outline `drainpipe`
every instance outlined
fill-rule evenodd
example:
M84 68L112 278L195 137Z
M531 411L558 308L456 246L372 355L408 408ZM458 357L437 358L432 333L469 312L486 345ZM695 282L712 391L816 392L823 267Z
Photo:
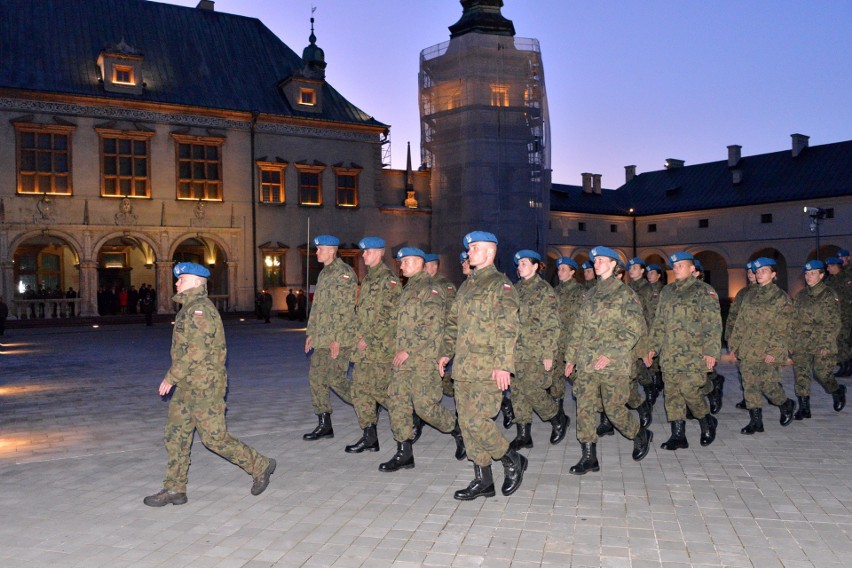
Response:
M251 213L252 225L251 229L252 239L252 262L253 284L252 299L256 295L258 288L258 270L256 220L256 206L257 202L256 195L256 174L255 145L256 125L259 113L253 110L250 134L250 144L251 162L250 166L251 176Z

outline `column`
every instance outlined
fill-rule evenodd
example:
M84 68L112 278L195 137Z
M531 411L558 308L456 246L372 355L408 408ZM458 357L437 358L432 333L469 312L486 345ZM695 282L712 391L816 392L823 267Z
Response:
M91 317L98 316L97 305L98 273L97 270L98 266L97 261L87 260L80 262L79 269L80 271L78 295L80 299L80 317Z

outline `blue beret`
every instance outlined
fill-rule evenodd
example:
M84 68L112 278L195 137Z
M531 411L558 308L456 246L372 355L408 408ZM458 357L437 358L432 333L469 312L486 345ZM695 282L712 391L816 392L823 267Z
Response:
M634 265L638 265L644 268L646 265L644 261L640 258L636 257L634 257L627 262L627 268L629 268Z
M647 271L656 271L662 274L663 270L661 266L657 264L651 264L647 265Z
M745 268L748 271L753 271L753 263L750 261L746 263Z
M670 266L673 267L674 263L679 261L688 260L695 262L695 258L692 254L685 251L680 251L669 256Z
M210 272L208 269L198 264L190 262L184 262L174 265L173 272L176 278L183 274L189 274L205 278L209 278Z
M378 237L365 237L359 241L358 245L360 249L364 250L369 249L381 249L385 248L385 241Z
M702 272L703 272L703 266L700 261L701 260L695 259L693 262L694 265L697 271Z
M438 254L428 253L424 253L424 256L425 262L438 262L440 258Z
M405 257L410 256L416 256L425 259L426 253L419 248L411 247L403 247L398 251L396 255L397 259L401 260Z
M515 253L514 258L514 262L517 267L521 259L525 258L532 259L538 262L541 262L541 258L540 254L532 250L528 249L523 249Z
M593 264L591 260L586 260L588 261L583 262L581 266L583 270L589 269L593 269L594 268Z
M623 267L624 265L619 256L617 252L613 249L608 247L602 246L595 246L590 252L590 258L593 262L597 256L601 256L613 259L621 266Z
M825 270L825 263L819 260L810 260L803 265L802 271L804 272L812 270Z
M469 260L469 256L467 251L462 251L459 255L459 259L460 263L462 263Z
M777 262L773 259L765 257L761 257L753 261L753 266L755 271L761 267L776 266Z
M846 249L840 249L837 254L838 257L850 256L850 251Z
M330 235L317 235L313 241L315 246L340 246L340 241L337 237Z
M825 260L827 265L842 265L842 260L838 257L830 257Z
M469 249L469 245L474 242L491 242L497 244L499 239L492 233L484 231L474 231L467 234L463 239L463 244L467 250Z
M569 257L560 257L556 262L557 267L562 265L566 265L571 267L576 271L579 267L576 261Z

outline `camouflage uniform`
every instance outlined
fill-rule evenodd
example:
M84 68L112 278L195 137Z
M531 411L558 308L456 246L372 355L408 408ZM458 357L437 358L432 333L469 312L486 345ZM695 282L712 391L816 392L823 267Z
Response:
M823 281L836 292L840 302L840 317L841 321L840 328L837 339L837 357L840 362L844 362L852 358L852 268L851 265L843 268L837 275L830 275Z
M355 365L352 376L351 391L352 401L357 415L360 429L377 424L377 404L387 407L387 398L391 375L391 367L395 352L393 348L396 334L397 311L402 287L398 279L384 263L380 263L368 268L367 274L362 282L356 309L356 338L365 340L367 347L362 351L356 348L352 355L351 360Z
M352 346L352 339L355 335L355 314L354 310L357 288L356 276L352 268L343 262L339 257L320 271L315 290L314 299L307 326L307 336L311 337L313 350L309 372L309 381L313 406L316 415L332 413L329 389L333 389L346 403L351 403L350 384L346 377ZM340 353L336 359L332 359L330 352L330 344L335 341L341 344Z
M635 409L639 407L645 400L639 392L639 385L646 389L652 387L653 381L642 361L648 352L647 336L640 339L636 346L630 372L631 383L630 396L627 403L629 407ZM653 291L650 283L645 279L633 280L626 276L630 280L626 283L635 293L641 304L647 329L650 329L655 313L651 311Z
M460 425L469 458L479 467L489 467L492 459L499 459L508 453L509 444L492 419L500 409L502 393L492 377L493 369L515 372L514 355L519 325L517 292L508 279L492 265L474 270L461 287L448 313L441 352L443 356L452 357L455 353L454 366L455 393Z
M774 283L771 282L763 286L755 285L755 290L745 296L736 318L736 323L745 322L745 326L735 324L728 342L740 361L746 405L749 410L762 408L764 395L773 405L780 406L789 400L779 381L780 368L787 360L791 345L792 303L788 295ZM776 360L772 363L766 363L763 358L770 354Z
M206 286L202 285L177 294L171 299L182 306L175 319L171 349L172 363L164 380L174 386L164 436L168 459L164 489L177 493L185 493L194 431L198 431L202 443L209 449L254 476L262 474L270 464L270 460L228 433L225 417L226 406L225 399L227 384L225 335L220 315L208 297Z
M667 381L665 403L667 417L670 422L686 420L687 405L696 419L701 419L709 413L708 403L701 391L706 379L707 367L705 356L719 358L722 328L718 296L711 286L692 277L680 281L676 281L666 286L662 292L652 327L649 350L657 353Z
M557 346L558 350L551 376L551 386L549 390L552 397L557 400L563 399L566 393L564 371L564 351L576 311L579 309L582 298L586 290L578 281L573 279L561 282L556 286L555 291L559 306L560 330ZM573 383L573 377L568 379Z
M604 280L599 280L595 286L587 291L570 333L565 356L567 362L575 364L577 376L574 383L574 393L577 399L577 439L582 443L596 443L598 439L596 431L599 410L601 405L611 421L619 431L629 439L635 438L640 429L639 421L625 406L630 394L630 381L629 374L636 344L647 332L642 306L634 292L616 277L612 276ZM602 370L594 370L595 360L603 353L611 362Z
M836 292L820 281L812 287L807 286L797 294L793 301L794 315L793 331L796 342L792 356L795 370L795 394L800 397L810 397L811 378L814 377L829 395L838 391L839 385L833 373L836 360L837 335L840 329L840 318L839 299ZM826 351L825 355L820 353Z
M455 414L439 404L442 397L440 378L436 373L435 365L442 340L446 310L446 288L441 286L424 271L420 271L410 278L402 292L396 323L395 352L406 351L410 356L394 373L388 392L389 409L392 429L395 440L401 442L411 440L414 431L413 412L445 434L452 431L456 423Z
M551 286L536 274L528 279L521 279L516 285L520 307L519 314L520 327L514 356L516 367L515 375L512 386L512 397L516 421L519 425L532 423L533 410L545 421L551 420L558 413L558 406L553 397L548 394L547 389L551 386L552 376L550 372L544 370L543 360L547 359L556 360L560 331L559 308L555 293Z
M457 289L455 285L442 275L439 272L432 279L436 287L440 287L444 291L446 299L446 309L448 311L457 293ZM442 391L445 396L454 397L454 392L452 374L450 368L441 379ZM444 318L446 320L446 312Z

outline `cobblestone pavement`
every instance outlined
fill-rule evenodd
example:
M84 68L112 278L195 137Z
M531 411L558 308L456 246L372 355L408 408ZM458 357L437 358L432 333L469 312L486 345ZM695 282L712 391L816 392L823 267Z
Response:
M167 405L155 392L169 362L170 325L10 330L0 343L0 567L64 567L473 566L593 566L630 567L674 566L844 567L852 554L852 452L850 446L852 406L838 415L831 409L831 398L817 388L812 396L813 419L780 427L777 408L765 408L766 433L750 436L738 433L748 416L734 407L741 395L733 367L720 368L728 378L717 441L707 449L699 446L697 423L687 425L691 448L668 453L658 447L670 434L660 400L654 414L654 448L640 465L630 459L632 443L619 436L607 437L598 445L602 471L578 477L567 474L581 453L574 437L573 403L567 402L573 425L565 443L549 445L550 425L536 420L524 484L514 496L458 502L451 495L473 478L471 464L454 461L452 438L428 428L415 447L416 469L389 474L376 470L395 450L385 412L379 421L381 452L349 456L342 449L360 435L352 409L335 398L335 439L310 443L300 437L315 426L307 383L308 360L302 352L304 332L288 323L227 320L230 383L228 420L232 433L279 461L269 489L259 497L250 496L251 478L195 441L187 505L154 509L143 506L141 498L160 489L166 458L161 439ZM502 466L494 464L495 482L502 483ZM792 376L785 375L784 386L792 393Z

